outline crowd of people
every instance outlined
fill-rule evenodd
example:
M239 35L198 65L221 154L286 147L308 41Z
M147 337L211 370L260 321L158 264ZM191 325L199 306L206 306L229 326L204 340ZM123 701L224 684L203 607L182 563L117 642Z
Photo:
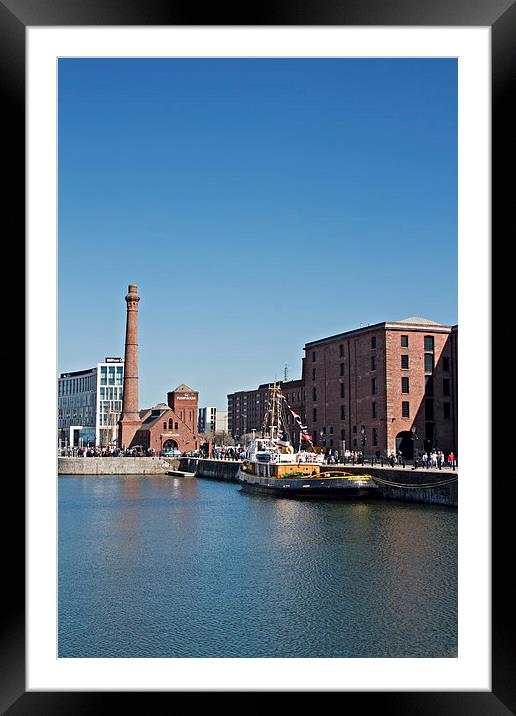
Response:
M88 446L86 447L68 447L59 449L59 456L66 457L152 457L156 455L155 451L151 448L146 449L142 447L126 448L127 449L103 447Z
M452 451L446 457L442 450L434 448L429 451L416 450L415 460L407 460L401 451L388 453L382 456L381 451L377 450L375 456L366 458L368 462L381 464L382 466L386 463L392 467L397 466L405 467L409 463L413 465L413 469L420 468L442 470L445 466L451 469L457 469L457 459ZM151 448L146 449L140 446L127 449L89 446L91 447L68 447L59 449L59 455L65 457L153 457L158 454ZM245 458L245 451L243 447L224 446L214 447L210 456L207 446L203 446L198 450L184 454L189 457L211 458L221 460L241 460ZM341 455L337 449L329 449L325 454L323 460L327 464L348 464L357 465L364 464L365 458L363 451L346 449Z
M352 450L347 449L341 453L336 449L330 449L324 454L323 463L328 464L361 465L365 462L373 464L405 467L408 463L412 465L414 469L420 467L428 469L442 469L446 467L453 469L457 469L457 459L452 451L446 457L443 451L435 448L429 451L416 451L415 459L407 460L401 451L381 453L378 449L374 456L365 456L362 450ZM213 449L211 458L222 460L238 460L246 458L244 448L237 447L218 447ZM207 451L202 450L200 456L204 458L208 457Z
M215 447L213 448L211 457L215 459L228 460L239 460L245 458L245 452L243 448L230 446L222 446L220 447ZM209 457L207 449L203 449L202 457L206 458Z

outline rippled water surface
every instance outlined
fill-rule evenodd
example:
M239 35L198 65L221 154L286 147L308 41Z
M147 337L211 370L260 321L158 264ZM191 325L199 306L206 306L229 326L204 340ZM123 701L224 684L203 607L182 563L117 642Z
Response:
M59 477L59 657L453 657L457 655L457 513L454 508L375 501L339 502L283 499L242 493L237 484L165 477Z

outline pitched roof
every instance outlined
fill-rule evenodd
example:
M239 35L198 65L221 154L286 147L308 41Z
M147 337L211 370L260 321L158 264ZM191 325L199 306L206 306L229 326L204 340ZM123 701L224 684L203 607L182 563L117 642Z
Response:
M423 325L439 325L437 326L444 325L437 322L421 317L409 317L398 322L401 323L409 323Z
M182 384L178 386L173 392L195 392L195 391L185 384Z

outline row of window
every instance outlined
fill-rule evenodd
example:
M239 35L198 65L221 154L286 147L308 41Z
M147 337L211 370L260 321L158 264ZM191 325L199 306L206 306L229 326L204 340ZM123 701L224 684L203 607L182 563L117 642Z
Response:
M430 399L431 400L425 400L425 420L434 420L434 401ZM406 418L410 418L410 405L408 401L402 401L402 417ZM448 401L443 404L443 418L448 420L451 416L451 405Z
M99 413L106 413L121 412L122 408L122 401L118 400L104 400L99 402Z
M405 376L401 378L401 393L409 393L410 391L409 377ZM442 383L443 387L443 395L450 395L450 379L444 378ZM425 390L426 395L430 396L433 395L433 384L432 379L427 379ZM377 394L377 378L371 378L371 394L373 395ZM340 398L345 398L345 384L340 382ZM317 388L314 386L312 390L312 398L313 402L317 402Z
M326 428L323 428L319 434L315 429L312 434L314 444L317 444L320 439L323 446L327 446L326 434ZM372 430L372 442L373 446L378 446L378 430L374 427ZM367 433L364 426L361 426L364 430L363 434L360 439L360 444L365 447L367 444ZM346 441L346 433L345 429L340 429L340 441ZM352 438L353 447L358 447L358 438ZM334 447L334 442L333 438L329 438L328 443L330 447ZM329 427L329 435L333 435L333 427ZM357 434L357 426L353 426L353 433Z
M89 407L73 406L75 407L58 407L58 418L62 418L68 416L82 416L83 421L85 416L89 417L87 418L93 417L94 413L93 409Z
M59 379L58 384L58 396L72 395L81 392L93 391L95 387L95 375L90 375L77 378L63 379Z
M424 351L434 352L434 336L424 336ZM401 347L409 347L409 335L401 335L400 340ZM372 335L371 338L371 348L372 350L376 349L377 345L377 336ZM344 355L344 345L340 343L339 348L339 355L342 356ZM317 354L315 350L312 353L312 362L316 362L317 358Z
M95 393L84 393L82 394L76 394L71 396L61 397L58 398L58 405L61 407L76 406L95 405Z
M424 354L424 367L425 373L429 373L433 372L434 362L434 358L433 353L429 352ZM401 354L401 369L409 369L409 354ZM449 371L449 357L444 356L442 360L442 367L443 371ZM376 355L371 355L371 371L375 371L377 368L377 364ZM345 375L345 363L340 363L339 368L341 377ZM312 380L315 381L317 375L316 368L312 368Z
M432 373L434 366L434 357L433 353L424 353L424 373ZM405 354L401 354L401 369L409 369L409 355ZM444 356L442 360L442 367L443 371L449 371L449 357Z
M434 407L433 400L426 399L425 402L425 416L427 420L434 420ZM410 418L410 405L409 401L402 401L402 417L406 418ZM443 417L446 419L451 417L451 405L448 401L443 404ZM377 406L376 402L371 402L371 417L376 420L377 417ZM340 405L340 420L346 420L346 414L345 405ZM317 408L313 407L312 418L313 422L317 422ZM356 432L356 426L354 426L353 432ZM322 431L326 431L324 427ZM331 432L333 432L333 428L331 428Z
M99 387L99 396L100 400L122 400L123 394L123 387L109 387Z

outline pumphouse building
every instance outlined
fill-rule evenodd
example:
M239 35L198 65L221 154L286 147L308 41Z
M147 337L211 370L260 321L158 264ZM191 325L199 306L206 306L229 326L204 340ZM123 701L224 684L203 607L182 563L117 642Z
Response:
M185 384L182 384L167 394L167 403L160 403L152 408L140 411L141 427L136 431L133 441L133 445L139 445L146 449L150 448L157 452L169 449L177 449L182 452L196 451L199 447L198 426L198 392L193 390Z

